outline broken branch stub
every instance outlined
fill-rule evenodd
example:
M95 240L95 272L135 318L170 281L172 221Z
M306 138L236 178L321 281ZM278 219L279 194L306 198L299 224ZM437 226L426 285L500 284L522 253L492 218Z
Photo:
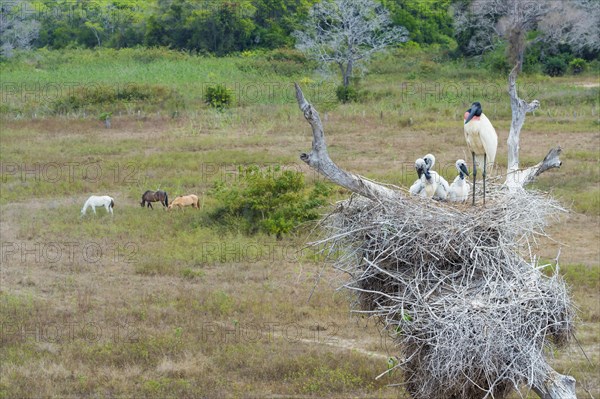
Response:
M575 388L576 381L572 376L563 375L551 369L547 378L543 385L539 386L533 386L532 388L537 395L542 399L577 399Z
M537 176L549 169L561 167L562 163L559 158L561 151L561 147L552 148L546 156L543 161L532 167L522 170L519 169L520 132L525 121L526 114L534 111L539 108L540 104L539 100L533 100L530 104L518 97L516 86L516 80L520 63L517 63L509 75L508 82L508 89L510 100L512 115L511 125L507 141L508 147L508 155L507 174L505 184L511 189L519 188L534 181Z

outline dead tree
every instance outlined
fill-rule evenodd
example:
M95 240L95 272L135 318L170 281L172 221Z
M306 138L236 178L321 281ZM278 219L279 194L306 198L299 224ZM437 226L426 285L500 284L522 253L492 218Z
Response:
M491 186L491 205L485 208L467 208L406 195L406 191L393 189L341 169L329 157L319 114L304 97L300 87L296 85L297 102L313 132L312 151L300 155L303 161L333 182L357 194L341 203L324 224L329 234L316 244L323 245L341 256L336 259L335 267L351 276L345 286L357 293L358 311L379 318L388 332L392 331L402 357L397 367L403 370L407 390L416 399L469 398L503 398L512 390L524 385L530 387L543 399L576 399L574 378L560 374L552 369L545 360L544 349L566 344L573 331L574 312L566 286L557 272L551 277L543 276L535 260L527 261L520 254L521 244L542 230L555 210L563 209L555 201L539 193L514 189L518 182L521 187L548 168L560 166L559 149L553 149L543 162L521 173L524 177L507 184ZM518 135L522 121L509 145L513 154L511 168L518 170Z
M508 144L508 159L506 185L512 189L519 188L534 181L537 176L547 170L561 166L561 162L559 158L561 151L560 147L552 148L541 162L534 166L524 170L519 170L519 152L520 132L525 120L526 114L535 111L540 105L538 99L528 103L517 96L516 79L520 66L518 62L509 74L508 83L508 90L510 98L512 117L511 125L507 142Z

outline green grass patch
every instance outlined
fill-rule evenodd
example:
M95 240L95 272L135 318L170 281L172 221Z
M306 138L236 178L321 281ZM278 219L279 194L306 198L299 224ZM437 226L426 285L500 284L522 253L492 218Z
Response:
M600 267L596 266L591 266L579 264L569 264L567 265L560 265L560 272L571 286L578 287L585 287L594 290L600 289Z
M49 108L55 113L67 113L81 110L96 111L96 112L103 111L117 110L132 106L139 109L142 104L144 109L149 105L153 105L166 108L167 104L176 109L182 107L183 101L179 93L174 90L162 85L155 85L132 83L119 86L104 83L74 89L69 93L65 93L52 101Z
M142 382L142 391L145 396L150 397L173 398L179 398L188 394L192 385L191 381L180 378L174 378L162 377L155 379L147 379Z
M188 267L181 270L181 275L184 279L193 280L200 280L204 277L205 273L203 270Z

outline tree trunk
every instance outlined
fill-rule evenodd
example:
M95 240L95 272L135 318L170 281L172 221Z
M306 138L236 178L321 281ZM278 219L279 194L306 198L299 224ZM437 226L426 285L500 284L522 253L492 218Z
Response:
M577 399L575 391L575 385L576 381L573 377L560 374L553 370L550 370L549 375L543 386L536 386L532 387L535 393L542 399Z
M343 63L339 61L338 65L340 69L342 76L342 83L344 87L347 87L348 83L348 81L346 78L346 70Z
M540 174L546 170L561 166L562 162L560 161L559 156L562 151L560 147L552 148L543 161L532 167L525 170L519 170L519 151L520 133L527 113L536 110L540 105L539 100L534 100L530 103L527 103L518 97L516 86L516 80L520 63L517 63L509 75L508 82L508 90L510 97L512 116L511 126L507 142L508 146L508 154L507 175L505 184L511 189L523 186L532 182Z
M344 87L348 87L350 83L350 79L352 74L353 68L353 61L351 60L349 60L347 65L346 70L344 74Z

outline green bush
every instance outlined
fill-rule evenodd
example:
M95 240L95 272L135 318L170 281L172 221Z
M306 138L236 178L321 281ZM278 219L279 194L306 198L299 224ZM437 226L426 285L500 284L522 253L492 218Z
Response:
M219 109L229 106L233 100L231 91L223 85L219 84L215 86L211 86L207 87L205 95L205 102L212 107Z
M429 60L425 60L420 62L418 66L419 74L422 76L433 76L439 73L440 65L437 63Z
M546 74L554 77L556 76L560 76L564 75L567 69L567 64L563 58L559 56L553 56L555 57L550 57L545 60L543 69Z
M359 94L357 89L353 86L347 86L339 85L336 90L336 95L338 99L341 103L345 103L354 102L358 101Z
M146 105L151 104L162 104L170 100L180 98L180 95L174 90L165 86L131 83L122 86L102 83L78 88L71 90L64 95L54 100L51 104L52 111L56 113L62 113L76 111L82 109L94 108L101 105L118 108L120 104L131 103L138 103Z
M244 168L240 167L239 172L239 178L236 184L226 185L223 181L216 182L212 193L221 205L210 215L213 220L227 226L240 229L246 233L251 234L261 232L275 235L280 238L302 223L319 218L318 208L324 205L330 190L322 183L317 182L310 191L304 181L304 175L300 172L282 170L278 167L270 167L266 169L260 169L257 165Z
M569 68L573 74L579 74L585 71L587 65L585 60L581 58L575 58L569 62Z
M274 74L286 76L293 76L302 75L315 69L318 67L317 62L308 58L302 53L296 50L283 48L277 49L267 53L263 56L245 58L244 60L237 63L238 69L244 72Z
M484 61L488 69L493 72L504 75L510 71L511 67L508 62L506 54L506 46L507 45L503 44L496 47L495 49L484 55Z
M289 61L301 64L305 64L311 61L306 57L306 55L299 51L294 49L280 48L281 49L276 49L270 52L266 55L267 60L282 61Z

